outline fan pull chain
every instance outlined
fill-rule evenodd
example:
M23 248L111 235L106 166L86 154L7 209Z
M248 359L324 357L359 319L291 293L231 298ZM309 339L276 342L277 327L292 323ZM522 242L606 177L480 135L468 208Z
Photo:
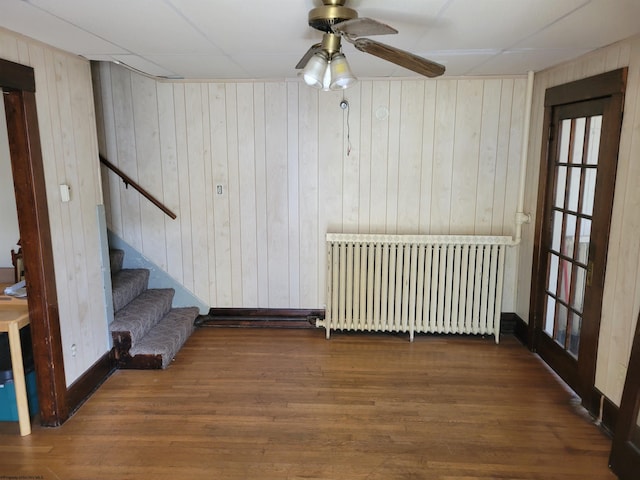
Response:
M340 103L340 107L344 110L346 110L347 116L347 156L349 156L351 151L350 128L350 113L349 104L347 100L346 100L343 95L343 99Z

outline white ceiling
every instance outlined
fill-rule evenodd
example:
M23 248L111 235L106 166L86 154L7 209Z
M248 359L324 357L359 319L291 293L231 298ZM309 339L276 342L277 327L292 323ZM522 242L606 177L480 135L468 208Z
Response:
M281 79L296 77L295 65L311 45L320 41L322 34L307 25L308 10L322 4L320 0L0 0L0 26L92 60L118 61L151 75L195 79ZM360 17L370 17L395 27L400 33L375 39L444 64L447 76L525 74L528 70L539 71L640 32L640 0L347 0L346 6L357 9ZM344 41L343 50L357 77L411 77L412 72L356 50Z

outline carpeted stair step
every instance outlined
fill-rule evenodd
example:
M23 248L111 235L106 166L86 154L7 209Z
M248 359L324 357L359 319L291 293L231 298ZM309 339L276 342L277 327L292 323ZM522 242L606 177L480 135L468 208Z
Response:
M123 269L112 275L112 290L114 313L120 310L147 289L148 281L150 273L148 269Z
M184 307L171 309L163 319L158 323L138 342L129 350L130 359L125 364L125 368L166 368L170 363L185 342L194 331L194 321L199 313L198 307Z
M124 251L119 249L109 249L110 267L112 275L118 272L122 269L124 257Z
M143 292L115 314L114 320L109 327L115 344L128 343L128 347L133 347L170 311L174 293L174 289L150 289ZM128 335L129 339L125 339Z

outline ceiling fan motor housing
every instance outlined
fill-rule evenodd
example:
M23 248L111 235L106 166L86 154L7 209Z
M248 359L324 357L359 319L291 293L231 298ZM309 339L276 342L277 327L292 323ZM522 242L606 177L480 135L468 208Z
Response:
M323 0L324 6L312 9L309 13L308 20L308 24L315 29L328 33L332 31L332 26L344 21L353 19L358 17L357 11L344 6L345 0Z

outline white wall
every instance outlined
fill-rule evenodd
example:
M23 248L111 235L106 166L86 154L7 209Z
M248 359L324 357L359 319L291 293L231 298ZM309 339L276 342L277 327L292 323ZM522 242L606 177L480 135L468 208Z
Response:
M19 246L15 245L19 238L19 232L16 207L14 190L11 171L11 165L7 134L4 101L0 101L0 224L3 228L0 228L0 268L10 268L13 266L11 260L11 250L17 250ZM0 94L2 94L2 89L0 89Z
M536 74L533 102L525 210L535 213L541 153L544 106L544 95L547 88L626 66L629 68L619 155L617 177L607 262L596 375L596 387L610 399L619 405L640 305L640 191L640 104L640 37L635 37L589 54L555 68ZM528 319L534 222L524 228L520 260L517 312L523 319Z
M343 92L319 92L296 81L281 82L201 83L155 81L112 64L100 64L95 71L101 152L179 215L173 221L103 168L108 227L213 307L317 308L324 306L325 236L327 232L465 234L512 235L518 186L526 78L361 81L343 94L350 104L348 112L339 107ZM515 309L516 251L512 250L508 261L504 311ZM221 185L223 194L217 195L216 186Z
M35 68L36 102L45 175L58 298L65 371L68 385L72 383L109 349L107 333L96 207L102 200L91 78L89 62L0 28L0 57ZM71 201L65 204L60 201L59 184L71 185ZM72 356L72 345L76 345L76 355ZM5 212L0 212L0 221L4 220Z

